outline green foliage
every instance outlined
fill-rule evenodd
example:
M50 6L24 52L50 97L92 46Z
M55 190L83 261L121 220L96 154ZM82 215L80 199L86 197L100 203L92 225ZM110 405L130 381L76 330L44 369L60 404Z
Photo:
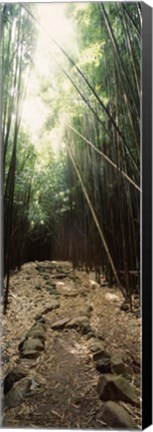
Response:
M100 266L110 281L114 276L110 262L110 256L118 273L125 271L124 283L129 291L129 270L139 270L139 223L139 192L135 186L139 186L139 169L140 125L140 62L141 48L140 31L141 25L138 4L121 2L92 3L68 3L67 8L67 15L75 27L78 46L70 62L63 54L59 54L61 69L54 67L48 79L41 77L39 95L48 108L48 113L38 138L38 148L34 147L27 132L20 127L18 133L17 142L14 195L13 238L14 244L20 245L22 235L24 237L23 256L29 259L30 249L34 251L33 256L38 258L37 252L41 250L41 257L71 259L74 265L85 264L87 269ZM6 138L9 114L11 111L11 124L7 141L4 145L6 149L5 172L5 188L9 176L14 146L14 115L18 121L17 110L22 99L18 100L18 88L15 77L21 72L21 81L20 86L22 97L25 80L25 72L30 67L35 40L30 20L25 11L21 12L20 6L17 4L6 7L4 49L4 70L6 74L4 82L4 104L6 108L3 113L4 137ZM92 214L85 198L85 190L107 243L109 255L100 239ZM19 36L23 38L22 49L22 65L20 61ZM12 22L15 26L15 40L11 40ZM21 69L14 69L18 61ZM127 179L127 175L134 183L134 187ZM81 181L76 172L80 173ZM21 34L18 33L21 24ZM10 56L14 52L14 59ZM100 155L96 150L103 152Z

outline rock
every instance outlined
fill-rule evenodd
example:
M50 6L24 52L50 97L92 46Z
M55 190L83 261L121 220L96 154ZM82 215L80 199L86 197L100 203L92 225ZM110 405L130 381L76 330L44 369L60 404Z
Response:
M5 398L5 406L7 406L9 408L14 407L22 403L27 396L29 395L31 387L32 382L31 379L27 378L24 378L17 382L16 382L6 395Z
M89 319L91 317L91 313L93 309L94 308L90 305L87 305L85 308L80 311L80 315L83 316L87 316Z
M40 339L45 340L45 329L43 325L44 324L39 323L37 324L36 324L28 331L27 336L28 337L36 338Z
M90 339L89 343L89 347L91 351L92 352L94 353L99 351L103 349L102 342L101 342L95 338L92 337L92 339Z
M36 322L38 323L34 323L34 324L31 328L30 330L36 328L40 330L41 331L42 330L46 331L46 329L45 322Z
M82 335L84 335L88 334L91 330L90 324L89 324L86 322L85 322L81 324L78 328Z
M123 359L120 355L116 354L112 356L111 361L111 372L119 375L125 373L125 367Z
M124 301L120 307L120 310L123 311L128 311L130 309L130 305L127 303L125 302Z
M102 413L104 421L112 428L115 429L127 429L131 430L133 429L137 429L136 425L134 422L134 421L127 411L121 406L118 404L112 401L107 401L109 402L104 403L103 408L103 413Z
M89 322L89 318L88 320L87 316L79 316L75 318L74 318L67 323L66 326L68 328L75 328L79 330L82 334L86 334L90 332L91 330L90 324Z
M119 296L117 294L113 293L106 293L105 295L105 299L112 302L118 302L119 300Z
M99 359L96 364L96 370L102 373L110 373L111 371L111 360L108 358L102 358L104 359Z
M37 314L34 319L35 319L35 321L45 324L45 320L43 316L41 314Z
M81 324L85 322L87 322L89 325L89 320L87 316L78 316L69 321L69 323L65 326L69 328L74 328L79 326Z
M99 287L99 284L93 280L89 280L90 286L92 289L97 289L95 288Z
M18 381L26 376L26 372L22 369L18 367L16 367L7 374L4 379L4 387L3 385L4 390L4 394L5 394L10 390L14 383Z
M34 357L32 353L39 352L44 350L44 342L37 338L31 338L26 340L25 340L20 348L21 356L24 357L32 358L36 358L38 356ZM32 357L31 356L32 354Z
M59 282L53 283L52 281L51 285L52 283L52 287L54 283L54 286L58 287L57 288L57 289L63 287L61 288L65 287L65 283L63 282L57 281Z
M58 330L63 329L66 324L70 321L70 318L65 318L61 319L52 324L51 327L53 330Z
M53 299L50 304L51 305L47 307L42 313L43 314L45 314L55 309L59 308L60 304L58 300L57 299Z
M87 338L86 336L87 340L88 340L92 338L95 338L96 337L94 332L92 331L91 331L87 334Z
M33 360L38 358L40 355L40 351L30 350L31 349L27 349L25 350L20 354L23 359L25 358L29 359L33 359Z
M101 350L95 352L94 354L93 352L93 360L96 361L100 360L101 359L106 358L110 359L110 357L111 357L109 353L103 349L99 349Z
M63 296L66 297L74 297L78 296L79 292L78 294L78 291L72 291L68 293L67 291L67 293L63 293Z
M110 400L114 401L118 401L121 400L125 402L130 403L136 406L139 406L138 402L134 388L124 377L120 376L116 376L109 374L101 376L100 377L98 383L97 389L100 399L104 401Z

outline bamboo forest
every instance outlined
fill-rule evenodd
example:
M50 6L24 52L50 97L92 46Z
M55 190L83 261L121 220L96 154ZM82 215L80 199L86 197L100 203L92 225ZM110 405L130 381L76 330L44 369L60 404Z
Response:
M140 230L141 166L140 127L141 105L141 33L142 21L141 4L137 2L115 2L24 3L0 3L0 14L1 124L3 196L3 267L4 285L1 298L2 328L2 426L11 428L124 429L141 429L141 379L140 356L141 345L140 282Z

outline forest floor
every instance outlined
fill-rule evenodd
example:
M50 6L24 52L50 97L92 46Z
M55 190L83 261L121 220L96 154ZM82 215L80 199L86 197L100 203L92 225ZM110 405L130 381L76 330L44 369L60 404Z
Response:
M24 427L100 429L107 429L108 425L104 420L102 414L102 402L99 398L97 391L97 385L100 374L96 369L93 357L94 343L101 344L104 349L112 355L118 352L122 355L129 374L131 383L134 387L140 402L140 356L141 318L129 311L125 312L119 309L124 299L120 291L115 287L110 288L102 278L101 286L94 282L94 274L77 270L73 271L70 263L45 261L40 263L36 262L24 264L20 271L12 273L10 280L10 287L9 302L7 314L2 318L3 324L2 347L3 351L2 366L3 378L15 367L20 365L26 372L32 383L29 395L24 399L20 405L10 407L4 405L3 414L3 427ZM37 358L25 358L20 355L19 346L39 315L45 319L45 346ZM87 312L90 325L90 331L82 331L81 327L65 325L76 317L85 316ZM127 403L121 403L130 414L139 429L141 424L141 416L139 407L134 407ZM59 302L59 307L51 310L50 305L54 300ZM62 319L61 328L57 329L55 323Z

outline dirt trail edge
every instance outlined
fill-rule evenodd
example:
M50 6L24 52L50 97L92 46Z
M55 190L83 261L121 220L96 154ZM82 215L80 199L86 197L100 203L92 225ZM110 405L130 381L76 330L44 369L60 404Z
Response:
M70 263L45 261L24 264L21 271L11 274L9 304L7 316L3 317L2 358L3 380L5 384L5 396L3 400L3 427L25 427L101 429L105 429L112 426L107 418L107 410L114 409L115 404L105 407L105 416L103 410L105 403L100 399L97 389L98 381L102 375L100 368L106 368L105 372L112 372L112 364L110 359L117 358L117 367L114 359L113 367L116 375L118 366L128 381L138 403L131 404L124 399L118 402L130 417L138 429L141 425L140 402L140 329L141 319L129 311L123 312L120 308L123 301L122 295L116 287L109 288L103 279L100 287L94 280L94 274L87 275L84 271L73 271ZM105 358L102 363L101 353Z

